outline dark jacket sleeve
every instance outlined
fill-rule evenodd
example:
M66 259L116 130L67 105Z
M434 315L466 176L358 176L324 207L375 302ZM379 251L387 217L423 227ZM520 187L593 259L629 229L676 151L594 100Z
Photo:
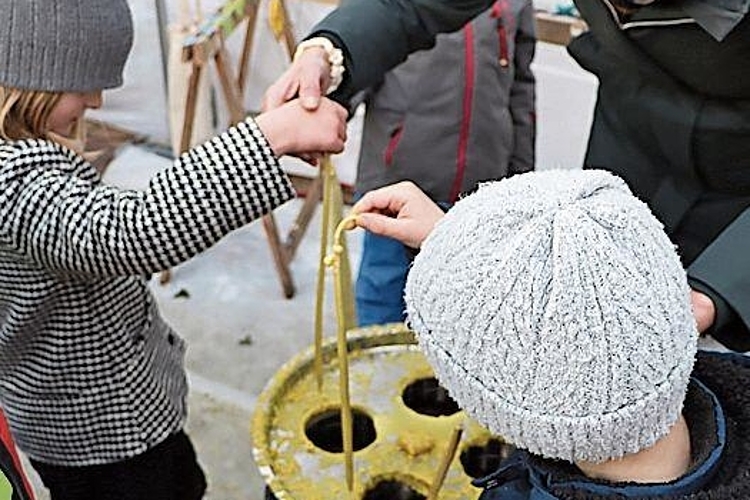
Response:
M717 308L717 324L709 333L720 342L731 349L738 351L750 351L750 268L748 246L750 239L750 209L746 209L696 258L688 268L688 274L692 284L698 282L703 285L700 289L714 300ZM733 316L740 321L732 321Z
M438 33L458 30L469 20L490 6L495 0L343 0L341 5L315 26L308 37L322 35L328 36L344 50L346 70L343 83L333 97L340 101L346 101L356 92L376 83L389 70L405 60L408 54L417 50L433 47L435 37Z
M511 156L509 170L511 174L526 172L534 169L536 120L535 111L535 78L531 68L531 64L534 57L536 42L535 23L532 4L530 0L518 15L515 42L514 69L514 81L511 88L510 97L510 109L514 126L514 149Z

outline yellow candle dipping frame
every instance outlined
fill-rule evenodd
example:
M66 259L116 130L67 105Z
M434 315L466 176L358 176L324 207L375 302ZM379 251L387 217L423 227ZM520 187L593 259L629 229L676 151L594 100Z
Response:
M369 500L415 500L427 498L456 429L462 427L456 453L448 468L438 494L440 500L477 498L481 491L471 485L472 477L490 472L511 449L461 411L441 399L438 390L434 408L425 411L423 397L436 383L432 370L418 348L413 335L402 323L349 330L347 334L350 394L354 429L353 486L351 493L347 487L341 440L339 377L336 338L322 344L322 386L318 387L314 365L314 347L302 352L281 368L269 382L258 400L251 428L255 460L266 483L278 500L356 499Z

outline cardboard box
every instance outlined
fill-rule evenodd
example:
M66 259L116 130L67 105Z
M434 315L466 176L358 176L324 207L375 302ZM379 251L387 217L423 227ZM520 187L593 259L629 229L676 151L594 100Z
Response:
M581 19L576 17L552 14L546 12L538 11L535 13L536 25L536 34L539 41L561 45L567 45L571 39L579 35L587 29L586 23Z

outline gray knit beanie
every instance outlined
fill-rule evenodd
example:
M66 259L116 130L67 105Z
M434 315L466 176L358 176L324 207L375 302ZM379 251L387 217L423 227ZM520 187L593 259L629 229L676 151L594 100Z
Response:
M132 45L133 31L130 11L126 0L0 0L0 10L4 25L0 33L0 85L30 90L66 92L86 92L121 86L123 68Z
M647 206L635 198L622 180L601 170L532 172L481 186L478 191L455 204L424 243L409 274L405 291L408 319L440 382L468 414L517 446L543 456L571 461L602 461L645 449L665 435L679 416L697 348L697 331L692 313L686 276L674 247Z

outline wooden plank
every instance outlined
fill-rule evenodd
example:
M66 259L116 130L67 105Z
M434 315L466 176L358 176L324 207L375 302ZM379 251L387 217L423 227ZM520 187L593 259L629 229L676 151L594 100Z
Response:
M241 23L249 18L254 18L260 0L228 0L210 16L191 34L183 40L183 61L194 61L205 62L215 51L232 33Z
M567 45L571 39L579 35L587 29L585 22L581 19L577 17L552 14L540 11L535 13L536 29L536 33L538 41L561 45Z

